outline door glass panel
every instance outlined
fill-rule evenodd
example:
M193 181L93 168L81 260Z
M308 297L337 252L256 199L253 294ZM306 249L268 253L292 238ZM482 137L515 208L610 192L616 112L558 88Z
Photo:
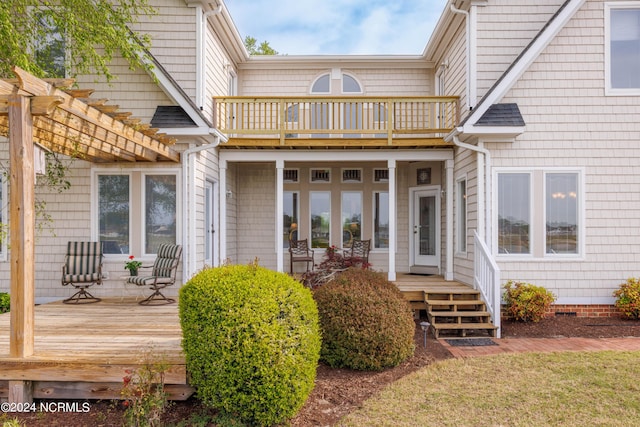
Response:
M436 202L434 196L427 197L419 197L419 254L432 256L436 254L436 238L435 229Z
M283 194L283 247L288 249L290 240L298 240L299 231L298 230L298 192L285 191Z
M98 180L99 239L103 244L104 253L109 254L129 254L129 220L130 206L129 175L99 175Z
M160 244L176 244L176 175L147 175L145 182L145 254L155 254Z
M374 197L374 248L388 248L389 240L389 208L388 210L389 203L388 192L375 192Z
M342 239L342 243L343 247L351 247L353 239L361 239L362 221L362 194L359 192L342 192L342 222L343 226Z

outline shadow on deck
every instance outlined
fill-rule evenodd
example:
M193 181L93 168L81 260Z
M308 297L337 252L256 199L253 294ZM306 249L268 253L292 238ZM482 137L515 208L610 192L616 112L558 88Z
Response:
M72 305L56 302L35 306L35 323L34 354L26 358L12 358L9 354L10 313L0 315L0 399L9 398L11 386L28 384L34 399L119 399L125 370L133 370L154 361L170 365L165 374L165 390L171 400L186 400L194 391L187 383L186 364L181 345L182 336L177 304L158 306L141 306L132 298L106 298L95 304Z

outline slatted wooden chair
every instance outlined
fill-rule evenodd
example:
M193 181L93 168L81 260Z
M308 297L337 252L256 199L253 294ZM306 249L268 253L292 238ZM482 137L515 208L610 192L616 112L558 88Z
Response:
M311 271L314 267L314 251L308 247L308 239L302 239L300 240L290 240L289 244L290 266L290 272L293 273L293 267L294 263L298 262L302 262L306 263L306 271L309 271L309 263L311 263Z
M77 292L67 299L63 300L64 303L71 303L78 304L99 302L101 299L93 296L86 289L94 285L102 285L102 277L103 247L102 242L79 242L71 241L68 242L64 265L62 267L62 286L70 285L77 289Z
M361 265L365 268L368 268L369 264L368 260L371 244L371 240L365 240L353 239L352 242L351 247L344 250L344 259L352 264L352 266Z
M153 290L153 294L139 302L140 305L160 305L174 303L176 299L168 298L162 294L161 290L175 283L177 270L182 252L182 245L161 244L158 249L157 253L157 257L152 266L143 266L140 268L152 268L151 273L146 275L132 276L127 279L127 282L139 286L146 286Z

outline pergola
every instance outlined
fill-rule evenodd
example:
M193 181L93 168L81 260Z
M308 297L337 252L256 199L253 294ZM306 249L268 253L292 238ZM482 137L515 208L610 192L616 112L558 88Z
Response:
M91 90L60 89L73 84L73 80L61 79L44 81L17 67L13 67L16 79L0 80L0 135L8 135L10 160L9 202L11 283L10 288L11 319L10 346L10 357L21 358L31 356L34 350L34 318L35 236L34 187L35 183L34 160L34 145L37 144L47 150L92 162L180 162L180 154L170 147L175 141L136 119L130 118L130 113L118 112L118 106L106 105L106 100L89 100Z

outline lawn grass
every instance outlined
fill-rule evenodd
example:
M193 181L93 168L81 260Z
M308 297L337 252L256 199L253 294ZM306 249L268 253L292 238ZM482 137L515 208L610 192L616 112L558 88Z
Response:
M548 426L637 426L640 419L640 352L574 352L513 354L467 359L451 359L433 364L392 384L377 396L366 401L363 408L345 417L338 425L345 426Z

